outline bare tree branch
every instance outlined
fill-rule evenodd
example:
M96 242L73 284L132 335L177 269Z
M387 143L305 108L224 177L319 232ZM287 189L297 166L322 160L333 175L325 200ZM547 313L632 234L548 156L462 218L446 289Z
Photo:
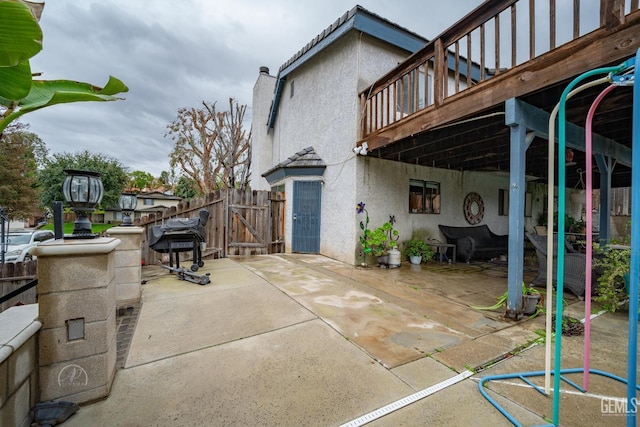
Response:
M203 108L183 108L179 110L177 118L168 126L164 137L169 137L176 143L170 155L171 167L180 169L181 173L196 182L201 194L206 194L216 189L235 188L245 189L249 183L251 154L249 142L251 135L244 130L243 123L247 106L238 104L233 98L229 98L229 111L216 111L216 103L202 102Z

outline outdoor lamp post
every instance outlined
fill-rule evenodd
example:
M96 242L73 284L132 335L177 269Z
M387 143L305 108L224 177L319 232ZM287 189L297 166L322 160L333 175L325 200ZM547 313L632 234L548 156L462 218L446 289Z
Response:
M62 188L65 201L76 214L77 217L74 223L73 235L64 237L77 238L93 238L98 235L92 233L92 229L88 214L94 210L96 206L102 199L104 191L100 173L80 170L65 170L66 176L63 182Z
M124 216L122 221L121 226L132 226L133 222L131 216L137 204L137 196L134 194L122 193L119 200L119 204Z

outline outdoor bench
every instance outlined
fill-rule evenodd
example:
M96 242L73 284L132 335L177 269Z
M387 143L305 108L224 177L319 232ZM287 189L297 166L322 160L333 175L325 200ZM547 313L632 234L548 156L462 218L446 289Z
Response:
M508 235L497 235L490 230L487 225L473 226L453 226L439 225L440 230L447 240L447 243L456 245L457 256L469 263L472 259L491 259L508 253Z

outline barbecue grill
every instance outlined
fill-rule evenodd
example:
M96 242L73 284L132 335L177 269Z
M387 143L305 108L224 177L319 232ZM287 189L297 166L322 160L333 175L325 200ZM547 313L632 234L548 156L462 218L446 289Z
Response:
M209 215L207 210L201 209L197 218L183 218L169 219L165 224L154 226L151 229L149 240L149 247L158 253L169 253L169 265L172 269L175 260L176 268L179 269L179 260L181 252L192 251L193 255L193 263L191 266L191 271L196 271L205 264L202 260L202 247L206 237L205 228Z

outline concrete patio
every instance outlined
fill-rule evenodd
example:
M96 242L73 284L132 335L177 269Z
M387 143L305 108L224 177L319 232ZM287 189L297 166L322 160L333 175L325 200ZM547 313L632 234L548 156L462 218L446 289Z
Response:
M211 284L203 286L183 281L158 266L145 267L142 304L128 351L119 351L125 368L118 371L109 398L81 408L64 426L192 426L197 425L338 426L452 378L470 368L484 367L477 373L371 422L372 426L464 425L497 426L513 425L480 394L477 381L485 375L544 370L544 345L514 353L540 337L536 330L545 329L543 316L516 322L503 319L501 311L471 310L468 305L490 306L506 288L506 266L495 263L403 265L396 269L361 269L317 255L268 255L208 260L199 273L211 273ZM612 397L625 398L627 388L612 381L593 378L588 394L562 389L561 424L569 426L600 425L627 425L624 415L603 413L601 402ZM592 323L592 367L626 377L626 312L598 316ZM523 425L542 425L552 417L552 400L513 381L491 382L487 389ZM582 367L583 336L563 337L563 368ZM567 294L566 313L582 319L584 303ZM526 260L525 280L534 276L531 260ZM129 323L121 328L131 336L133 328ZM581 384L581 375L571 378Z

